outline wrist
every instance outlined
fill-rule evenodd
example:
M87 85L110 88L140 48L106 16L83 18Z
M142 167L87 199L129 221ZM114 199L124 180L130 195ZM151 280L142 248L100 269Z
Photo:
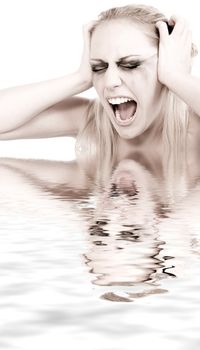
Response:
M160 80L162 84L166 86L168 89L174 91L172 92L176 92L176 88L183 84L184 85L190 77L190 74L188 73L178 73L174 72L176 73L170 73L168 74Z
M80 92L82 92L86 90L87 90L92 87L92 82L91 77L86 75L87 74L83 74L80 70L77 70L74 74L75 79L81 90Z

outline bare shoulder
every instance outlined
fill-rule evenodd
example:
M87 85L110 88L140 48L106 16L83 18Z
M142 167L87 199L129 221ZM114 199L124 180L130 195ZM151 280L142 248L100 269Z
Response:
M0 140L22 139L35 138L44 138L64 136L76 136L80 130L85 124L90 107L94 102L94 100L83 97L78 96L74 96L66 99L58 103L43 111L39 114L34 117L29 121L23 125L15 129L0 135Z

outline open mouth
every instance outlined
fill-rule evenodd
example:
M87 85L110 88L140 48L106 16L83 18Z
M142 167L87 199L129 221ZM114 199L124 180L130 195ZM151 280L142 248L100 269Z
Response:
M134 176L133 178L133 174L128 170L118 170L114 176L113 183L112 181L111 191L112 197L115 196L115 197L120 195L121 194L126 194L129 196L134 196L138 195L139 191L139 187L138 189Z
M132 123L132 122L135 118L136 108L137 110L137 105L136 101L130 98L126 97L119 97L115 98L109 98L108 101L114 113L117 123L122 126L126 126Z

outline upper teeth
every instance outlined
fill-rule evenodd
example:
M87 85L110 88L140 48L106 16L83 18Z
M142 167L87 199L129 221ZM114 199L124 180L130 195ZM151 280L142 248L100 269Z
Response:
M130 98L122 97L118 97L116 98L109 98L108 101L110 104L119 104L127 102L133 100Z

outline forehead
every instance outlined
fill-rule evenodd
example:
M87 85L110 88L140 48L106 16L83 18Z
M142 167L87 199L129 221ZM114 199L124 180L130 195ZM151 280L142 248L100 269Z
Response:
M147 54L155 48L155 44L151 38L147 36L139 25L129 20L125 19L118 19L116 20L110 20L99 24L95 29L92 35L91 42L91 57L104 59L109 56L119 56L119 57L131 55L143 55Z

